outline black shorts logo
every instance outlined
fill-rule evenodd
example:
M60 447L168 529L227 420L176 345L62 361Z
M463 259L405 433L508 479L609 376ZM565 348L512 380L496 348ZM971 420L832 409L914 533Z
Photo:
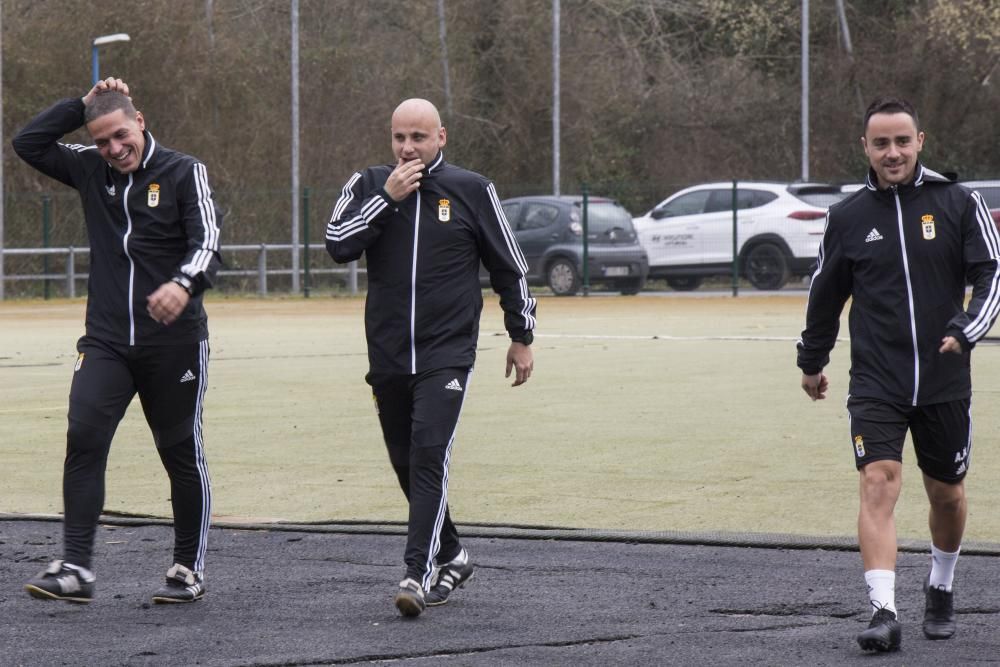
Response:
M854 445L857 458L863 458L865 455L865 449L864 445L863 436L859 434L854 439Z

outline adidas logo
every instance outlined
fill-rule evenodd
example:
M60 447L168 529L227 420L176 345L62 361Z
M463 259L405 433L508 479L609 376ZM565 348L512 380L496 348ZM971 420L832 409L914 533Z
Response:
M183 383L195 380L196 378L190 369L185 372L185 374L180 378L180 383Z
M112 184L111 186L105 186L105 188L107 192L110 197L114 197L116 193L116 190L115 185Z
M462 392L464 390L457 379L452 379L445 387L445 389L453 390Z
M884 239L883 237L876 228L873 228L866 237L865 242L868 243Z

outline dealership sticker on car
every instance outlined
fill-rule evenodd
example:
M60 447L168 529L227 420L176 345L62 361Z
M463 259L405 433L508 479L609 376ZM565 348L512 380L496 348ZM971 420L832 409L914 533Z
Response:
M608 266L610 267L605 267L604 272L605 276L629 276L629 268L625 266Z

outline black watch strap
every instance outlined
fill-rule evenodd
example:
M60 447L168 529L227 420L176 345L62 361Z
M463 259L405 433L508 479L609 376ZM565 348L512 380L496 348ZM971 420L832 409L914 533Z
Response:
M182 276L174 276L171 281L181 286L189 295L193 295L192 288L193 290L193 284L189 278Z

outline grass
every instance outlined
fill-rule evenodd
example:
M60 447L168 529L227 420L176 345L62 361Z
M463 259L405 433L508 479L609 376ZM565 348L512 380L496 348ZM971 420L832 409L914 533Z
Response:
M785 296L712 297L684 295L631 297L540 298L535 373L528 384L514 389L503 376L506 341L496 300L489 297L483 320L479 357L453 455L450 498L455 520L638 530L768 532L849 536L855 533L857 484L844 404L848 380L848 344L840 342L827 371L831 379L830 399L812 404L800 389L793 344L803 324L804 294ZM405 520L405 509L385 454L364 373L367 367L360 298L257 299L216 297L208 303L212 350L204 430L217 518L312 520ZM0 512L59 512L67 393L85 308L82 301L34 302L0 303L0 426L5 472ZM980 344L974 355L975 456L967 484L970 500L969 540L1000 541L1000 515L988 509L1000 505L1000 455L994 445L999 420L988 406L1000 389L1000 347ZM109 461L106 510L169 516L168 485L137 402L120 425ZM911 449L907 451L897 522L901 537L926 538L926 501Z

